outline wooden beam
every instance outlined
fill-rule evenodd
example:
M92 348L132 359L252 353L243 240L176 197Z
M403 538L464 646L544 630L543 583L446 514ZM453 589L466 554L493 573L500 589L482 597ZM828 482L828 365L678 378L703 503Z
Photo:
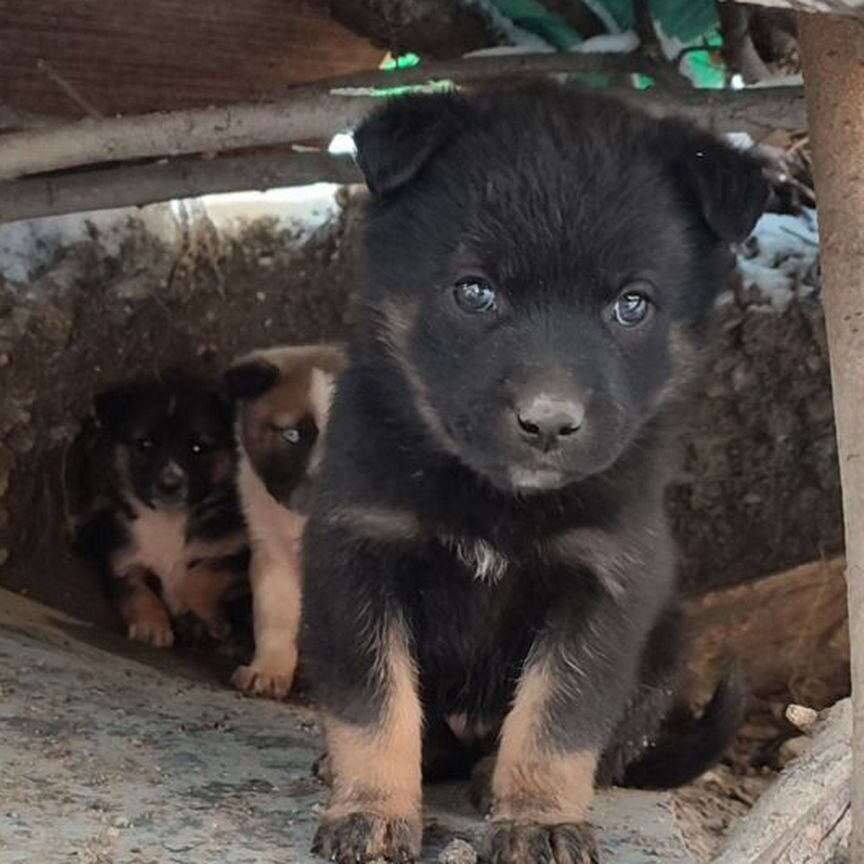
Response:
M305 140L326 138L355 124L377 100L369 96L370 88L448 80L464 84L569 72L600 72L623 78L635 72L652 73L658 64L635 55L596 55L567 53L474 58L391 73L370 73L334 79L290 90L280 101L84 121L48 129L0 135L0 180L86 165L278 145ZM803 94L795 87L759 88L742 91L713 90L706 92L683 86L639 91L624 87L611 90L623 100L658 114L681 114L721 131L748 131L759 137L776 128L799 130L805 126Z
M829 344L843 501L847 563L846 572L851 640L854 737L853 824L850 857L851 864L864 864L864 242L864 29L857 23L837 17L800 15L799 29L808 107L822 251L823 298Z
M82 109L56 81L64 81L102 115L132 114L259 100L290 85L378 67L384 51L334 21L324 0L211 0L145 0L105 2L70 2L66 0L0 0L0 103L15 113L35 113L73 120L83 117Z
M330 157L327 153L287 153L219 157L209 160L197 159L175 160L142 165L116 167L51 176L36 177L0 184L0 223L37 217L120 207L140 206L156 202L220 192L260 190L322 182L345 184L364 182L352 159Z

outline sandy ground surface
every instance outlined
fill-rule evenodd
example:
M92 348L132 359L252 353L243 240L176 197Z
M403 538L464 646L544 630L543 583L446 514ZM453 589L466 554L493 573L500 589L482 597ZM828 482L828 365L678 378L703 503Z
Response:
M125 641L7 592L0 592L0 864L79 862L86 864L216 864L313 864L308 849L326 791L310 772L322 746L309 706L248 700L225 688L180 657L127 645ZM621 864L694 864L676 820L672 795L614 792L600 796L593 810L604 860ZM469 808L465 786L455 784L427 790L424 862L437 862L444 846L457 838L477 846L484 825Z

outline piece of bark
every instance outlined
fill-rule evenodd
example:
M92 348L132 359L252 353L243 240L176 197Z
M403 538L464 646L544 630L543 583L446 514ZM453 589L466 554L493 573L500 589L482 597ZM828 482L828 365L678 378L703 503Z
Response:
M744 673L749 691L762 696L790 693L797 702L822 707L849 693L849 655L844 558L827 561L810 563L742 585L709 593L685 602L685 612L691 633L687 662L694 689L694 698L700 700L708 695L722 666L733 657Z

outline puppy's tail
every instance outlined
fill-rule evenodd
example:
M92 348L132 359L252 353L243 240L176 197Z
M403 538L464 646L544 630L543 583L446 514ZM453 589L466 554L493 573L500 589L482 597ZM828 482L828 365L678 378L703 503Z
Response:
M668 715L656 737L636 760L629 763L620 784L626 787L645 789L666 789L681 786L697 778L720 760L732 742L744 716L745 702L744 691L738 674L732 673L720 682L712 698L700 716L695 716L688 708L678 707Z

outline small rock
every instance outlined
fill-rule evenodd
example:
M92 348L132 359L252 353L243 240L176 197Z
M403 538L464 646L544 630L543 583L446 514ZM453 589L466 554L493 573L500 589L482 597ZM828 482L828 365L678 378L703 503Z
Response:
M441 852L438 859L439 864L476 864L478 857L476 852L472 846L466 841L457 838L449 842Z
M818 712L811 708L806 706L795 704L790 704L786 711L786 718L791 724L803 732L807 732L811 730L818 718Z

